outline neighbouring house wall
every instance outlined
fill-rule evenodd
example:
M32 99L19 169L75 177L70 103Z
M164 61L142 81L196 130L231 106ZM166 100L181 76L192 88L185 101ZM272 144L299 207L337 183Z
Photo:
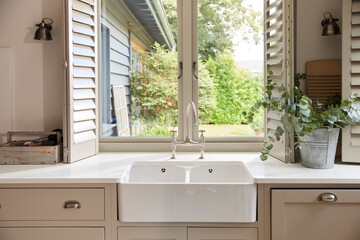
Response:
M321 22L323 19L324 12L331 12L334 18L340 18L339 25L342 30L341 22L342 10L342 0L297 0L296 35L296 72L301 73L305 73L305 65L307 61L323 59L341 59L341 35L327 37L321 36L322 30Z
M62 128L62 103L63 89L62 85L64 80L62 62L63 58L63 43L62 14L63 4L62 0L0 0L0 51L0 58L2 58L0 62L0 93L7 92L6 96L0 95L0 112L2 116L9 116L0 118L0 135L10 130L23 131L46 131L58 128ZM32 39L36 29L35 24L40 22L45 16L54 20L52 35L54 40L45 42ZM4 138L0 136L0 144Z
M109 118L110 112L112 95L110 90L112 85L125 85L126 103L128 107L129 123L131 123L131 91L130 87L131 79L130 75L131 71L131 48L133 48L134 41L135 39L137 44L143 46L142 51L146 49L144 41L152 45L153 40L140 23L133 15L125 3L120 0L103 0L101 6L101 28L103 32L101 36L102 42L101 46L102 52L102 83L101 81L102 89L102 132L103 136L112 136L118 134L113 132L112 124L109 124L113 121ZM136 37L135 31L141 38Z
M118 8L120 4L115 5L112 1L106 1L106 3L102 4L102 12L101 16L102 30L106 30L107 34L102 33L102 52L109 52L109 61L103 62L102 72L103 76L102 85L102 98L103 124L111 124L111 119L109 117L111 102L110 103L111 95L111 85L125 85L126 99L128 107L129 120L131 120L130 106L131 102L130 83L130 33L129 28L123 20L118 18L123 15ZM103 134L106 136L113 133L104 131L105 128L103 126ZM104 79L106 75L110 79ZM105 75L104 70L107 71Z

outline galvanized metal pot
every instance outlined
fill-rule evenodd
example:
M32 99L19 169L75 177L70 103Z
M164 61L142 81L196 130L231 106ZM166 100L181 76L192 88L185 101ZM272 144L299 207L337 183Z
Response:
M321 128L313 131L311 135L299 138L300 142L300 151L301 165L310 168L323 169L334 168L334 163L335 157L338 138L340 129L338 128Z

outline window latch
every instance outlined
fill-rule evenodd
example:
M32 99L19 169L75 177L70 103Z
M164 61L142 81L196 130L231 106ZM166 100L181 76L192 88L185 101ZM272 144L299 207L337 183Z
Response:
M193 63L193 74L196 80L197 79L198 81L198 76L196 72L196 68L197 64L195 60Z
M179 62L180 74L177 78L178 80L182 77L183 71L183 63L181 62Z

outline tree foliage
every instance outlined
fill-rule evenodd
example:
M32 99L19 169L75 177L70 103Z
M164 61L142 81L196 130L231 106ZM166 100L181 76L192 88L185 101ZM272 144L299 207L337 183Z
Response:
M237 67L230 51L226 51L217 55L215 59L210 58L208 62L208 67L211 74L215 80L216 97L217 103L216 107L213 111L211 118L211 122L217 124L243 124L247 123L247 117L253 105L263 97L262 77L254 75L250 72L248 70Z
M177 53L169 50L159 44L155 43L151 52L142 52L143 72L137 72L132 75L131 88L133 105L134 110L139 108L140 112L137 117L141 119L142 123L149 127L156 122L159 125L173 126L177 124L177 120L178 104L177 99L178 93L177 72ZM215 106L215 96L213 80L208 71L205 63L200 62L199 67L199 113L200 119L206 120Z
M198 39L199 55L203 61L207 61L210 57L215 58L216 54L222 52L226 49L233 49L233 37L234 33L240 30L243 33L242 38L246 40L259 42L261 38L262 21L262 16L260 12L254 10L251 5L247 5L245 0L198 0ZM177 38L177 8L175 0L162 0L167 17L175 38Z

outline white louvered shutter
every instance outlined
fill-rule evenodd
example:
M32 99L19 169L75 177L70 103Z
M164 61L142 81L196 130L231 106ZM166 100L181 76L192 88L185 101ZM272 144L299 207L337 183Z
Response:
M97 122L96 118L97 112L97 51L96 32L97 34L96 0L67 0L67 60L68 64L67 85L67 122L66 127L67 129L64 141L65 153L64 162L72 162L97 154Z
M292 18L293 6L292 1L282 0L265 0L264 13L264 21L265 63L265 85L267 80L272 77L277 82L279 86L284 86L293 96L293 72L292 68L293 48L293 23ZM294 140L292 135L290 138L284 135L280 141L274 143L274 146L270 153L270 155L282 161L293 161L293 144ZM266 111L265 116L266 119L265 124L265 137L272 136L277 127L280 123L281 116L272 111ZM279 89L274 89L272 94L276 97L280 96ZM274 76L269 76L268 70L272 70Z
M352 94L357 93L360 97L360 0L343 0L342 39L342 87L342 95L343 99L347 98ZM342 134L342 162L360 162L360 126L354 126L343 129Z

